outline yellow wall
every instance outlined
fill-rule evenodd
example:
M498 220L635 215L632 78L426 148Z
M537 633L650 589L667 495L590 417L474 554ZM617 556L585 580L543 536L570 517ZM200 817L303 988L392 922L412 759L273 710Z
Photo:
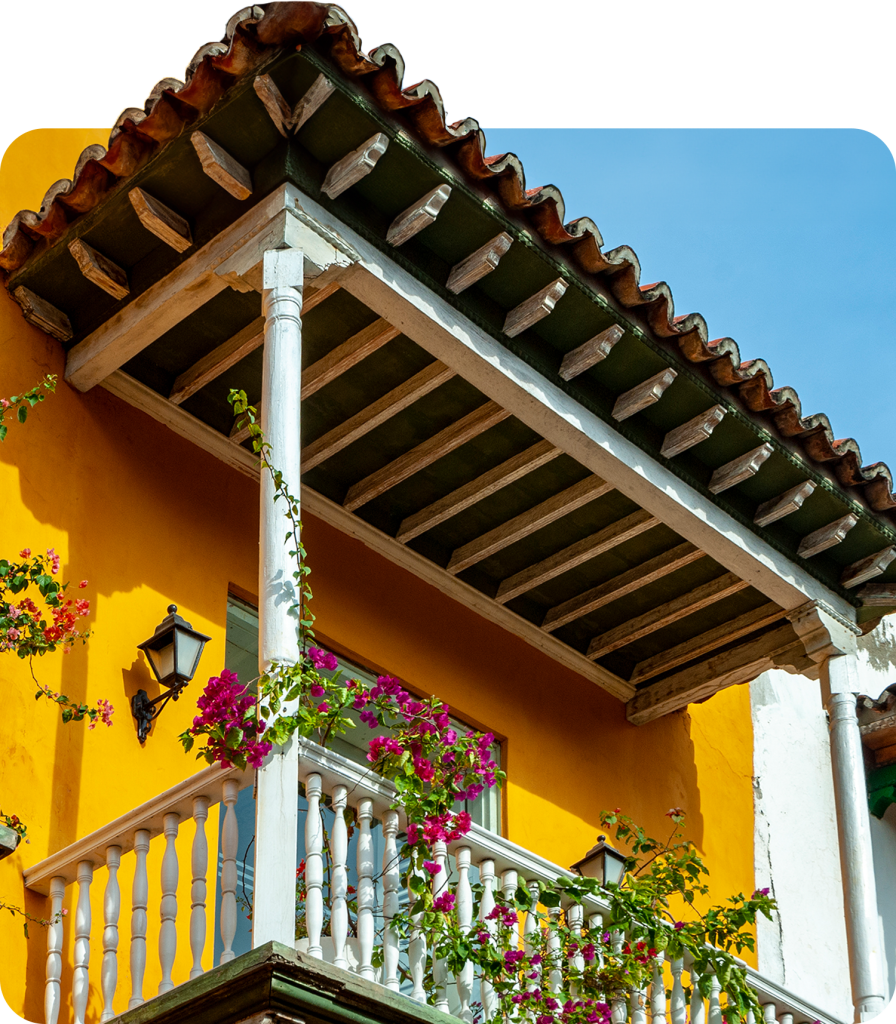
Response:
M44 683L88 704L103 695L116 706L115 726L87 732L83 724L62 725L50 704L34 700L27 665L0 655L4 713L0 720L4 752L0 807L28 821L33 841L0 864L0 896L42 917L46 902L24 891L20 871L198 770L200 765L184 756L175 738L191 722L198 685L165 710L144 749L137 742L127 703L139 687L157 693L136 644L148 637L172 600L194 626L212 636L199 671L202 678L222 668L228 586L255 593L257 573L257 486L99 388L83 395L62 384L22 427L13 422L0 452L0 555L56 547L67 579L88 578L93 636L86 648L45 658L34 667ZM417 690L439 694L461 715L506 737L506 819L509 838L561 864L570 864L594 843L600 809L619 806L656 835L666 832L670 806L686 808L690 832L711 863L716 898L753 887L752 742L748 693L741 687L637 730L626 722L623 706L604 692L329 526L305 517L319 636L363 664L392 672ZM5 155L0 173L0 208L4 224L21 205L37 206L48 183L70 173L79 150L98 133L36 132L22 138ZM17 305L0 293L0 396L24 390L47 372L63 375L62 347L22 321ZM31 1020L41 1020L46 936L37 926L26 943L19 922L0 914L0 982L8 1004ZM122 975L126 975L131 856L122 869ZM180 922L186 921L190 829L185 829L181 849ZM159 905L150 899L149 964L155 960ZM176 968L184 978L190 955L182 931ZM97 999L101 947L94 943L92 999ZM101 921L102 871L94 895L94 922ZM156 840L151 878L156 885L159 853ZM158 976L148 974L147 994L154 992ZM62 991L71 991L67 968Z

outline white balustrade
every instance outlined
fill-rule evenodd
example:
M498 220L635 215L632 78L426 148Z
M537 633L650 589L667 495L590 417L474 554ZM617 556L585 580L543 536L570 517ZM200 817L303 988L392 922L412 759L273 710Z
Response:
M63 991L63 902L66 886L76 884L71 1001L75 1024L85 1024L90 984L90 889L96 868L107 868L103 901L102 959L99 982L102 998L101 1023L113 1019L118 985L120 893L117 873L124 857L134 854L130 941L131 1009L142 1004L147 964L147 917L150 906L160 909L159 958L152 971L161 976L160 993L202 973L208 908L208 839L205 830L211 804L222 802L220 904L221 964L233 960L237 918L236 892L239 843L235 807L239 791L253 782L254 772L215 768L204 771L27 871L26 884L50 897L45 998L46 1024L56 1024L69 994ZM306 793L305 865L307 953L395 992L400 991L399 966L401 945L391 923L399 912L401 813L391 808L395 793L387 783L336 754L300 740L300 777ZM528 989L540 987L562 999L579 997L575 990L564 991L564 979L585 967L583 944L593 941L599 958L610 907L596 900L546 910L551 923L564 918L580 945L568 963L563 959L560 938L537 909L539 887L564 871L522 848L474 826L467 836L450 844L436 843L431 856L440 869L431 879L434 898L452 893L457 924L465 931L474 927L488 943L498 943L499 923L491 918L498 888L512 905L519 887L529 890L534 909L523 915L514 914L503 949L546 950L545 963L522 980ZM690 959L671 960L661 953L648 965L650 973L642 989L604 994L616 1024L723 1024L720 982L712 975L706 996ZM478 1018L495 1022L501 1011L494 989L485 978L478 978L481 1015L474 1003L476 975L469 962L450 980L444 961L435 959L430 987L426 984L427 940L420 913L412 915L406 954L411 998L455 1014L466 1024ZM748 969L748 976L763 1004L762 1024L837 1023ZM177 909L179 867L176 840L181 825L192 817L195 823L189 880L191 966L176 967ZM150 885L146 865L152 839L164 844L158 889ZM357 869L357 914L352 914L348 888L350 855ZM616 929L610 935L611 948L618 953L626 941L638 942ZM470 877L478 869L482 895L477 908ZM374 856L377 833L382 834L382 862L377 871ZM357 821L355 849L350 848L348 826L353 813ZM418 899L411 890L409 910ZM323 825L332 818L329 837Z

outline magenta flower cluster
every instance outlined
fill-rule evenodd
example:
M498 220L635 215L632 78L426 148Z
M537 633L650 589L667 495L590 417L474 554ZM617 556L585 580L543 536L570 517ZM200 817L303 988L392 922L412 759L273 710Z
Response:
M256 717L256 697L241 686L236 673L224 668L219 676L211 677L196 704L201 714L194 718L189 734L193 736L206 735L207 748L212 760L219 761L225 769L233 766L235 749L240 751L248 764L255 768L260 768L264 758L273 746L270 742L260 738L265 729L265 722Z

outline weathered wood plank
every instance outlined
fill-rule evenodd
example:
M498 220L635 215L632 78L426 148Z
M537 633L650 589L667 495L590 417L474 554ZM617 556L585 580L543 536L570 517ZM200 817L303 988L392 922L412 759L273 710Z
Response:
M272 78L265 74L256 77L253 81L253 87L279 132L285 137L295 134L310 118L333 92L335 87L322 74L318 76L294 108L290 107Z
M498 526L454 551L447 567L449 573L456 574L577 509L595 500L614 489L612 485L596 476L589 476L510 520Z
M641 662L636 665L630 681L637 685L743 637L784 617L785 611L771 601L761 606Z
M83 276L117 300L125 299L130 291L127 274L123 269L80 238L75 238L68 244L69 251L76 261Z
M387 241L394 246L398 247L425 228L434 223L439 213L451 194L452 188L446 184L442 184L427 193L397 216L391 223L386 236Z
M29 289L23 286L19 286L13 291L13 296L22 309L24 318L27 322L63 343L71 340L73 333L69 318L61 311L44 299Z
M396 537L400 543L405 543L427 531L551 461L561 454L560 450L546 441L539 441L528 449L514 456L402 521Z
M236 199L245 201L252 193L252 182L250 172L221 147L201 131L196 131L191 134L191 141L198 156L204 172L209 177Z
M371 172L388 147L389 139L384 133L377 133L360 146L335 163L328 172L321 187L323 192L331 199L335 199L345 191L361 180Z
M868 581L882 574L896 557L896 547L889 546L876 553L851 564L843 570L840 580L841 585L848 588L852 588Z
M382 494L422 469L509 417L509 413L494 402L487 402L480 407L390 463L350 487L343 505L347 510L353 511Z
M868 583L855 593L864 607L896 607L896 583Z
M766 526L800 509L808 497L814 492L816 485L813 481L807 481L787 490L780 495L761 504L754 515L754 523L762 527Z
M613 418L618 421L623 421L655 403L659 400L677 376L677 372L671 368L666 368L618 397L612 411Z
M600 658L701 610L706 607L747 588L749 584L731 573L727 573L628 621L591 640L586 656L593 659Z
M774 665L774 657L794 644L793 627L786 625L770 631L762 636L683 670L642 690L628 702L626 711L628 720L635 725L643 725L685 707L690 703L702 700L729 686L750 681Z
M561 378L568 381L575 378L606 358L623 335L624 331L622 327L614 324L597 335L593 338L567 353L563 358L559 374Z
M360 331L303 371L301 385L301 395L304 400L397 336L401 332L383 319L378 319Z
M452 268L446 284L447 289L455 294L459 294L497 268L500 261L512 244L512 237L503 231Z
M643 563L622 573L589 590L554 607L548 611L541 627L547 631L556 630L569 623L634 592L704 557L706 553L689 543L683 543Z
M765 443L741 456L725 464L714 471L708 487L711 493L718 494L754 476L773 452L772 445Z
M290 120L290 126L294 133L298 132L304 125L320 108L335 90L335 86L328 80L324 74L320 74L314 81L305 94L298 102L294 108Z
M726 410L720 405L716 405L666 434L660 453L664 458L672 458L708 439L714 430L725 416Z
M193 244L190 226L187 220L141 188L133 188L128 192L129 199L142 225L166 244L178 252L183 252Z
M858 517L851 512L844 516L821 528L814 531L801 540L797 553L800 557L809 558L842 542L848 533L858 523Z
M444 383L456 376L455 372L436 361L379 399L305 447L302 452L302 471L309 471L437 388Z
M169 395L169 400L175 404L181 404L203 387L240 361L263 344L265 317L258 317L232 337L208 353L177 378Z
M549 315L554 309L556 304L565 293L569 284L562 278L558 278L512 309L506 316L503 328L503 332L509 337L515 337Z
M500 603L504 603L588 561L658 525L660 521L643 510L639 510L571 545L551 556L503 581L499 586L495 599Z

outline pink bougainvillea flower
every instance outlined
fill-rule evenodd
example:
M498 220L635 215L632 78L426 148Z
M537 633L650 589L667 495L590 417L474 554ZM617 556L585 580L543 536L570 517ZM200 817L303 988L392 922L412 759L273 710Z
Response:
M31 554L31 548L25 548L20 551L20 558L30 558Z
M431 875L435 875L441 872L442 868L439 864L429 861L424 861L424 869Z

